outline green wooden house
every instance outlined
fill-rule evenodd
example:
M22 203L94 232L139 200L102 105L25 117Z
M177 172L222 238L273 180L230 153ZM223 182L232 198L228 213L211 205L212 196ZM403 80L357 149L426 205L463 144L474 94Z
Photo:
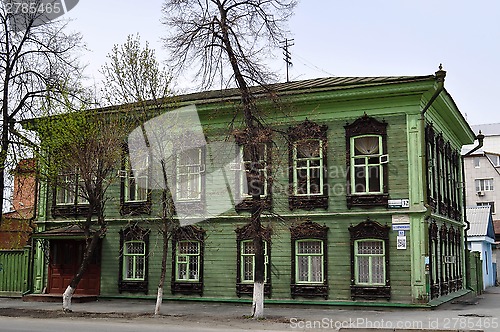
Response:
M255 88L254 93L268 128L259 139L259 167L264 179L259 189L266 208L262 221L266 228L265 234L266 294L268 301L341 304L372 303L401 305L426 304L453 298L465 294L464 220L461 145L473 143L475 137L450 95L443 87L445 72L440 69L435 75L395 77L332 77L271 85L273 99L265 89ZM158 229L158 217L161 212L158 191L138 184L152 181L147 157L142 167L146 172L131 172L130 162L117 165L117 178L110 190L106 211L108 229L98 252L75 294L92 294L104 297L155 298L160 272L162 241ZM250 218L248 198L241 183L246 170L233 167L236 186L233 195L240 198L230 209L204 220L188 222L172 236L168 254L169 266L164 298L245 301L251 299L253 284L253 248L248 229ZM83 246L83 235L74 222L85 209L85 202L79 202L77 194L42 184L40 188L37 240L33 277L34 293L62 293L73 274ZM230 89L183 95L165 103L165 112L187 105L195 105L207 144L231 140L246 159L243 140L226 129L240 107L238 90ZM214 204L213 195L207 192L210 174L220 167L205 147L195 146L176 157L172 190L177 199L176 211L202 211ZM224 188L224 184L210 184Z

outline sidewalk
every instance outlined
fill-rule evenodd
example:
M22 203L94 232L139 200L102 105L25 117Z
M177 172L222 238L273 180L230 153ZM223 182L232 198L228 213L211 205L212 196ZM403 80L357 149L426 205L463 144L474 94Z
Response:
M426 329L469 330L500 331L500 287L491 287L482 295L471 300L448 303L433 310L421 309L392 308L388 309L292 305L267 305L265 311L267 319L258 323L248 318L251 308L250 304L216 303L188 301L164 301L161 311L163 319L174 319L178 322L188 322L202 324L214 324L218 326L225 327L273 330L305 331L338 330L342 328L387 328ZM75 303L72 306L74 313L64 314L60 303L41 302L24 302L18 298L0 298L0 316L23 316L39 318L81 317L131 319L151 319L154 310L155 302L150 300L99 300L95 302Z

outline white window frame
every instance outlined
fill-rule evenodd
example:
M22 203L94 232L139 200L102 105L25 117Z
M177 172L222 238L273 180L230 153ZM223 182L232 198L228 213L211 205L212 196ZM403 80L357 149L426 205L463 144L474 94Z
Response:
M253 197L248 192L248 186L247 175L250 171L251 161L247 160L244 160L244 144L239 146L240 152L240 157L242 161L241 165L244 168L239 171L240 177L239 181L240 183L240 190L241 198L246 199ZM259 156L258 163L264 166L258 170L262 179L263 178L263 192L260 196L260 198L266 198L268 194L267 188L268 186L267 178L268 180L267 163L267 148L268 148L266 143L262 143L263 147L263 156ZM245 184L247 184L247 188L245 188Z
M475 187L477 192L482 191L493 191L494 189L494 179L492 178L484 178L482 179L475 179Z
M145 241L137 240L132 240L130 241L125 241L123 249L123 271L122 279L125 281L144 281L146 273L145 269L146 265L146 245ZM142 253L128 253L128 244L136 244L138 243L142 244ZM138 258L143 258L142 269L142 277L137 277L139 269L137 264ZM127 268L127 262L132 263L132 269L134 277L128 277Z
M365 286L384 286L386 283L386 265L385 258L386 254L385 241L380 239L368 239L361 239L355 240L354 245L354 252L355 284ZM358 250L359 250L359 244L363 242L377 242L382 244L383 254L360 254ZM382 282L378 283L373 281L374 277L373 270L373 262L372 264L373 257L382 257L382 263L383 271ZM359 280L360 278L358 261L360 257L368 257L369 263L368 262L369 271L368 275L369 281L367 282L362 282Z
M293 142L293 194L296 196L319 196L324 195L324 170L323 145L324 143L322 139L315 139L307 138ZM297 158L298 149L297 151L297 145L305 141L319 141L319 157L303 158ZM298 193L298 170L306 170L307 174L307 193ZM311 170L318 169L319 171L319 181L320 179L319 192L317 193L311 193ZM299 161L306 161L306 166L299 167L297 166ZM312 161L319 161L319 166L312 166L310 165Z
M181 164L183 153L190 151L193 151L193 149L183 151L178 153L176 157L176 201L200 201L202 196L203 187L202 186L202 175L205 171L203 157L203 152L202 148L193 148L198 151L198 163L190 164ZM187 184L187 189L188 197L182 195L181 184ZM189 195L193 192L193 188L197 188L199 189L195 197ZM181 181L181 177L187 177L187 181Z
M388 163L389 159L387 154L384 154L383 147L383 139L381 135L374 135L371 134L367 135L361 135L350 137L350 171L351 193L353 195L357 195L380 194L384 193L384 169L383 164ZM367 137L374 137L378 138L378 153L366 155L356 155L355 140L360 138L364 138ZM369 169L372 167L378 167L379 177L379 191L370 191L370 174ZM359 168L364 168L365 180L364 191L357 191L356 182L356 170ZM378 158L379 162L377 163L370 163L369 159ZM356 160L364 160L364 163L356 165Z
M144 202L148 200L149 176L149 157L146 157L143 167L136 169L132 169L131 166L129 157L127 156L125 164L124 177L124 202L127 203L140 202ZM134 182L133 197L136 197L133 199L130 198L132 193L130 188L132 180Z
M320 239L312 239L305 239L295 240L295 279L297 284L310 284L315 285L324 283L325 276L324 265L325 261L324 250L324 241ZM319 245L320 253L299 253L299 243L303 243L305 242L317 242ZM321 281L312 281L312 261L313 257L321 257L320 267L321 269ZM301 280L300 281L299 257L307 257L308 264L307 281Z
M201 247L200 241L194 240L180 240L182 241L177 241L176 246L175 271L175 280L178 282L199 282L200 280ZM183 243L195 243L197 246L197 253L193 254L189 253L185 254L181 254L179 250L179 246ZM192 257L197 257L196 272L196 278L191 278L189 277L191 273L190 266L191 261ZM181 264L186 266L186 278L180 278L179 273L180 269L179 268Z
M74 205L76 201L76 195L77 191L76 184L76 174L67 173L69 174L64 174L58 175L58 183L64 183L64 186L56 186L56 205L60 206L67 205ZM59 199L62 195L65 199Z
M253 244L253 240L242 240L240 244L240 263L241 283L253 283L255 274L255 253L245 253L245 245L249 243ZM263 241L264 247L264 282L267 283L267 270L269 261L268 252L268 246L267 241ZM246 276L245 271L245 257L251 257L252 273L252 279L245 279Z
M488 201L484 202L476 202L476 206L480 207L481 206L489 206L491 207L490 210L492 214L495 214L495 202L491 201Z

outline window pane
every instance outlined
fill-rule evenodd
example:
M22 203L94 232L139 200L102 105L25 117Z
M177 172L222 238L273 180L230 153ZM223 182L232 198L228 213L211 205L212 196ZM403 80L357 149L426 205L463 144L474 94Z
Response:
M382 256L375 256L377 257L372 257L372 283L384 284L385 283L384 278L384 257Z
M297 253L300 254L322 254L322 242L320 241L299 241L298 244Z
M193 280L197 280L199 279L198 262L198 256L190 256L189 259L189 279Z
M297 269L298 281L301 282L307 282L308 280L308 256L299 256L298 259Z
M305 159L314 158L319 158L321 153L320 150L320 140L314 140L310 139L312 140L305 140L299 141L296 143L297 151L297 159L301 159L301 158Z
M358 260L358 282L361 283L369 283L369 257L363 256L359 257L358 256L357 262Z
M177 267L178 272L177 279L182 280L186 280L187 278L187 264L185 263L179 263L178 262Z
M355 138L354 141L355 151L355 155L367 155L378 154L379 152L379 137L377 136L369 136L367 137L363 137Z
M254 268L253 269L254 263L254 261L253 256L244 256L243 259L243 281L252 281L254 280L253 276L253 272Z
M362 241L358 242L358 254L384 254L383 246L381 241Z
M133 256L130 256L125 258L125 270L126 278L129 279L134 278L133 267L133 263L134 259Z
M369 191L372 192L380 192L380 172L381 166L370 166L369 168L368 166L369 176L369 187L370 185Z
M311 282L322 282L323 280L322 269L323 257L321 256L315 256L311 257Z
M355 185L354 192L358 193L362 193L367 191L366 184L366 182L365 167L363 166L359 167L355 167L354 170L354 177L355 177L354 181Z

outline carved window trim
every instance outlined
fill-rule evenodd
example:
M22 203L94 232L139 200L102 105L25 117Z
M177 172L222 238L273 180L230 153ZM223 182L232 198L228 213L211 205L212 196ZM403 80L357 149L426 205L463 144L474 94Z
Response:
M172 294L183 294L188 295L197 294L202 296L203 292L203 283L204 261L204 246L205 230L199 227L192 225L181 227L174 231L172 238L172 263L171 286L171 290ZM199 277L197 281L176 281L177 267L176 261L177 255L177 243L180 241L189 241L198 242L200 251L199 258Z
M303 297L322 297L327 300L328 296L328 251L327 234L329 228L325 225L322 226L309 220L295 226L290 227L291 237L291 295L293 299L298 296ZM313 240L322 241L323 248L323 282L318 284L297 282L296 259L296 246L297 242L302 240Z
M347 193L346 197L347 207L350 208L354 206L364 207L381 206L388 206L388 166L387 162L382 164L382 181L383 185L379 194L352 193L351 175L351 149L353 148L351 144L351 139L360 136L372 135L375 136L380 136L382 140L382 149L384 154L388 154L387 145L387 122L380 122L374 118L369 116L365 113L364 115L353 122L354 123L344 125L346 136L346 152L347 182Z
M142 228L136 225L133 225L119 231L120 237L120 248L119 271L119 276L118 289L120 293L125 292L144 292L144 294L148 294L149 256L149 237L150 231ZM144 280L126 280L123 275L124 273L124 244L130 241L139 241L143 242L145 247L144 264Z
M386 225L383 226L377 222L367 219L367 220L358 224L357 226L349 226L351 251L351 298L354 299L360 298L367 299L390 299L391 295L389 260L389 235L390 227ZM385 251L385 285L362 285L356 284L355 267L355 249L356 241L374 239L375 239L384 241Z
M243 242L253 240L252 227L250 223L235 230L236 234L237 256L237 269L236 292L237 296L247 295L252 296L253 294L253 288L254 284L242 281L242 260L241 262L242 254L242 246ZM267 247L267 262L265 266L266 272L266 277L264 285L264 295L270 298L272 289L271 278L271 254L272 250L271 239L271 229L262 227L261 228L262 235Z
M124 145L122 151L123 151L121 164L120 177L120 214L123 216L134 216L144 214L151 214L151 209L152 205L151 200L151 190L147 190L147 199L138 201L130 201L126 199L127 190L126 188L127 184L126 183L129 178L129 175L131 171L129 167L130 162L128 146ZM151 178L151 169L149 161L147 164L147 174L148 182ZM148 155L144 157L151 160Z
M294 127L290 127L288 130L289 148L289 184L290 188L289 201L289 206L290 210L300 209L309 210L319 208L328 209L328 196L327 157L327 146L328 148L327 134L328 126L324 125L319 125L306 119L305 121ZM323 184L322 193L321 195L316 194L312 195L295 195L295 186L294 175L296 171L294 164L294 154L296 150L295 146L299 141L310 140L319 140L322 154L322 162L321 175Z

